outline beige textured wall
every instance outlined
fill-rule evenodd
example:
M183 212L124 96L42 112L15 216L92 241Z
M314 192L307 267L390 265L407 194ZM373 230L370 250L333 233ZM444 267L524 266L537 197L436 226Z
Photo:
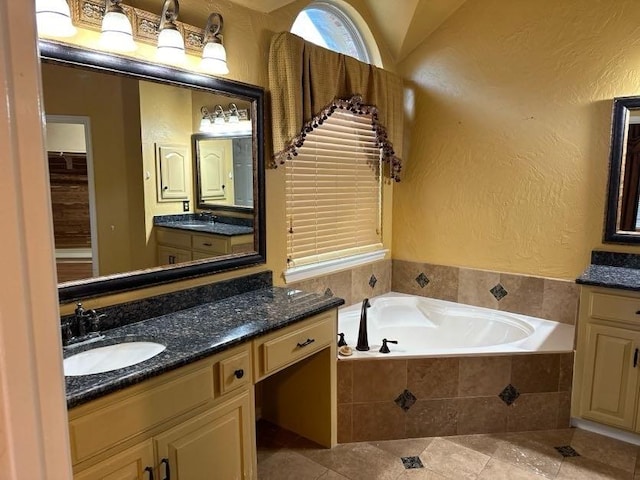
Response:
M601 244L608 170L608 158L612 97L638 94L640 87L640 10L634 0L542 0L534 2L495 0L476 0L465 4L398 67L415 89L415 113L409 120L409 154L403 182L394 191L393 258L570 279L577 277L588 263L590 251ZM617 250L639 251L630 247L613 247Z

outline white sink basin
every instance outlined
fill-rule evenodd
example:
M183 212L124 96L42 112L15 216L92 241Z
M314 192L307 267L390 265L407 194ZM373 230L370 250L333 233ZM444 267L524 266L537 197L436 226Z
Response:
M77 376L101 373L110 371L134 365L149 359L157 355L166 349L165 345L152 342L126 342L87 350L66 358L63 363L65 376Z

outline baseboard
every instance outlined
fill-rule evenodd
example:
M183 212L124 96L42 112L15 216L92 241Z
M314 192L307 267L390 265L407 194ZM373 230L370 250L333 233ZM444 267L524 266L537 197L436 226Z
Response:
M615 439L636 445L640 445L640 435L601 424L584 419L572 417L571 420L571 425L575 427Z

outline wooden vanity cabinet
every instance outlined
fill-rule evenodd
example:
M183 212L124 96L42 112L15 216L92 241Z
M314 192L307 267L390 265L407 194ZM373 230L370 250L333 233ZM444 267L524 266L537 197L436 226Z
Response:
M146 480L167 478L167 467L173 480L209 480L213 471L220 480L256 479L254 396L249 345L243 345L78 407L69 412L69 428L75 480Z
M640 365L640 295L634 292L582 286L581 292L578 337L576 353L576 373L574 377L574 395L572 409L572 415L623 429L640 432L640 422L638 408Z
M200 233L159 227L155 227L157 243L158 261L159 265L179 263L193 260L197 260L235 253L241 253L252 252L255 248L253 242L253 234L228 236L205 233Z

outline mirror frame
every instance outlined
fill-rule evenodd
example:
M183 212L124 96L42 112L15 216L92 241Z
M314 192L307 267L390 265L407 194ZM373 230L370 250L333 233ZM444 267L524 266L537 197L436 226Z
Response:
M209 139L224 139L245 138L249 136L218 136L208 133L193 133L191 137L192 158L194 159L196 188L195 191L196 200L195 204L196 208L209 211L214 210L237 212L247 214L253 212L255 207L247 207L241 206L209 203L209 204L201 202L200 190L202 182L200 166L199 141ZM254 140L254 149L255 147L255 138Z
M622 176L622 169L624 162L629 114L630 109L640 109L640 97L618 97L613 100L610 161L609 166L609 178L604 232L604 243L617 243L636 244L640 243L640 232L633 232L618 229L620 202L620 192L621 184L624 180Z
M58 293L60 303L67 303L81 299L173 282L266 263L266 223L265 190L264 139L264 91L261 87L209 76L152 63L44 40L39 40L40 59L49 63L73 67L89 68L106 73L128 76L139 80L154 81L170 85L238 96L251 100L251 118L254 129L254 233L257 252L232 256L216 260L205 260L168 267L157 267L59 284Z

